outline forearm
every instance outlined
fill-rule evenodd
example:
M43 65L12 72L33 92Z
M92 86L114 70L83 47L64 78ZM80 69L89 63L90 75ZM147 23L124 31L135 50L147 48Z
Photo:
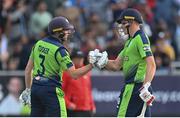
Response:
M31 88L32 82L31 71L29 72L25 71L25 82L26 88Z
M156 66L154 62L150 62L152 63L148 63L147 66L146 73L145 77L144 84L148 82L151 82L153 79L155 74L156 68Z
M82 76L89 72L93 67L93 65L92 64L88 64L88 65L82 67L74 70L71 75L72 77L78 79L78 77Z
M25 82L26 88L31 88L32 82L32 78L31 76L32 72L31 74L34 64L33 66L33 62L30 58L29 60L25 70Z
M108 70L118 71L121 67L118 65L120 64L118 64L113 60L108 60L108 62L106 66L104 67Z

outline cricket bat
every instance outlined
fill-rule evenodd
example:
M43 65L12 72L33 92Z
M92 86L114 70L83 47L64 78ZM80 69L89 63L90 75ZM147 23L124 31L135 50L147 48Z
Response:
M136 117L144 117L145 115L146 110L147 106L147 104L145 102L144 104L140 115Z

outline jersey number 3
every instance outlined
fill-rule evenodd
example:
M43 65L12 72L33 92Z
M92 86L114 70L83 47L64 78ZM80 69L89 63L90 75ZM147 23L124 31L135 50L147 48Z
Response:
M45 71L44 63L45 59L45 56L40 54L39 57L41 60L40 67L41 65L41 71L39 68L37 71L39 75L43 75Z

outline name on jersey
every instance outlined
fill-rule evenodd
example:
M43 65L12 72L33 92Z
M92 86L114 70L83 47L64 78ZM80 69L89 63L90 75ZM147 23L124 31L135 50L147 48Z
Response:
M43 53L46 54L48 54L49 50L49 48L44 47L40 45L39 44L38 50Z

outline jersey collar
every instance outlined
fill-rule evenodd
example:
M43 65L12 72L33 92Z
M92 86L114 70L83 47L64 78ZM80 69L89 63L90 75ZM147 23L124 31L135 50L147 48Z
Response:
M43 41L48 42L55 45L60 46L62 46L62 42L57 39L53 37L50 36L45 38L44 37Z
M133 37L134 38L143 31L141 29L137 31L136 32Z

